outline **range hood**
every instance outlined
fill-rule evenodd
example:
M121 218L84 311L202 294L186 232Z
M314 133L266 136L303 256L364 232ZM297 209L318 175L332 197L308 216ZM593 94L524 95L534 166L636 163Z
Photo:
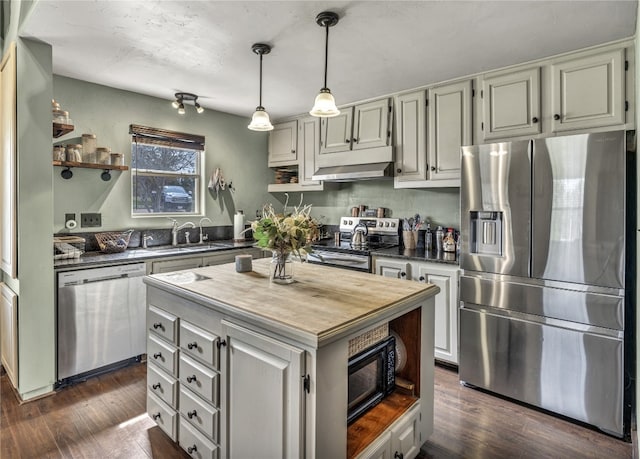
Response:
M393 162L382 162L378 163L326 167L319 168L312 176L312 180L320 180L328 182L346 182L362 180L387 179L393 177Z

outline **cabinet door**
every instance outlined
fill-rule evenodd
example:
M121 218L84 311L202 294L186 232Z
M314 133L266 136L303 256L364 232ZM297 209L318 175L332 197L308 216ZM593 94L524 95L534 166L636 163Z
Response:
M16 43L11 43L7 52L0 63L0 99L2 103L0 107L0 229L0 268L13 279L17 278L17 178L16 111Z
M18 387L18 339L17 341L18 325L17 296L5 283L0 283L0 360L7 373L8 376L14 387Z
M515 72L485 75L482 81L482 90L481 95L483 103L483 140L497 139L507 137L537 134L541 132L539 119L540 115L540 67Z
M417 281L431 283L439 287L441 291L435 296L434 349L435 358L456 364L458 363L458 299L457 290L459 269L455 268L442 268L428 264L417 264Z
M388 146L390 134L389 127L389 120L390 108L389 99L380 100L358 105L354 109L354 130L352 142L352 146L353 150Z
M304 371L304 351L235 324L222 320L222 332L226 340L226 356L221 358L221 446L223 458L263 457L294 458L304 457L304 392L302 387Z
M297 120L274 125L274 129L269 133L268 154L268 163L269 167L297 164Z
M421 180L426 180L427 176L426 143L426 103L425 90L415 92L397 96L395 101L396 111L396 181L401 182Z
M298 120L298 150L300 159L299 166L299 183L302 185L316 185L322 182L311 179L316 170L315 158L319 154L320 142L320 120L316 117L309 116Z
M411 267L409 262L397 261L385 259L378 259L374 259L374 273L387 277L402 279L411 279Z
M321 135L320 154L344 151L350 150L352 141L352 127L353 107L341 109L341 113L335 117L321 119Z
M190 269L197 268L202 266L202 257L193 257L189 258L161 261L156 261L152 262L151 274L155 274Z
M357 459L393 459L391 452L391 434L388 430L381 435L363 451L357 457Z
M551 121L553 132L577 129L582 129L625 124L625 107L624 94L625 68L624 49L614 51L559 63L552 66L552 87L553 113Z
M429 89L429 143L428 154L429 180L459 179L461 164L460 158L461 146L472 144L471 130L472 122L472 84L470 80L444 86Z
M420 435L420 430L418 425L419 417L419 409L413 408L404 419L392 428L391 437L391 456L395 458L411 459L416 457L420 451L421 442Z

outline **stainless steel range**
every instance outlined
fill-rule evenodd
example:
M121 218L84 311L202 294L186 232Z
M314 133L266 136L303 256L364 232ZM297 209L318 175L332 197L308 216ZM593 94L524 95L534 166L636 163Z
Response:
M362 217L341 217L339 226L340 240L323 240L313 244L313 253L307 255L307 262L366 272L371 272L371 250L394 247L399 245L400 227L400 219L388 218Z

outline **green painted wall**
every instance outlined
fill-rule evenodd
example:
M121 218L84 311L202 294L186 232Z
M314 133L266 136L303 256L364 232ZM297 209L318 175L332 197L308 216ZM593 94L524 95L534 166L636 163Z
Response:
M87 133L97 134L97 146L111 147L112 151L125 153L125 165L130 165L131 141L128 125L136 124L196 134L205 136L206 147L204 163L205 187L212 169L220 167L227 183L232 182L235 192L227 189L218 195L206 191L204 202L205 215L212 219L214 225L232 225L235 210L259 208L270 198L266 191L270 175L266 168L267 134L248 131L247 125L250 119L208 110L198 115L191 105L186 106L186 115L181 115L171 106L170 101L54 75L53 82L54 99L61 104L61 108L68 111L75 124L75 131L55 140L65 142ZM54 205L53 232L64 231L65 213L75 213L78 221L82 212L100 212L102 216L102 227L95 230L155 227L171 227L166 217L131 217L131 175L129 171L112 173L112 180L106 183L100 179L100 170L74 168L72 180L65 180L60 177L61 168L54 168ZM197 220L197 217L179 218L180 221Z

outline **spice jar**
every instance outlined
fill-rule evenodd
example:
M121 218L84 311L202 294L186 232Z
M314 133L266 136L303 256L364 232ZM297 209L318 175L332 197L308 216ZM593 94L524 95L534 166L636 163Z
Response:
M66 144L66 160L74 162L82 162L82 144Z
M106 147L97 147L96 150L96 162L100 164L109 164L110 162L110 148Z
M95 134L82 134L82 147L83 161L89 163L96 163L96 142L97 142Z
M53 120L53 122L63 124L71 124L69 121L69 113L68 111L60 110L52 110Z

